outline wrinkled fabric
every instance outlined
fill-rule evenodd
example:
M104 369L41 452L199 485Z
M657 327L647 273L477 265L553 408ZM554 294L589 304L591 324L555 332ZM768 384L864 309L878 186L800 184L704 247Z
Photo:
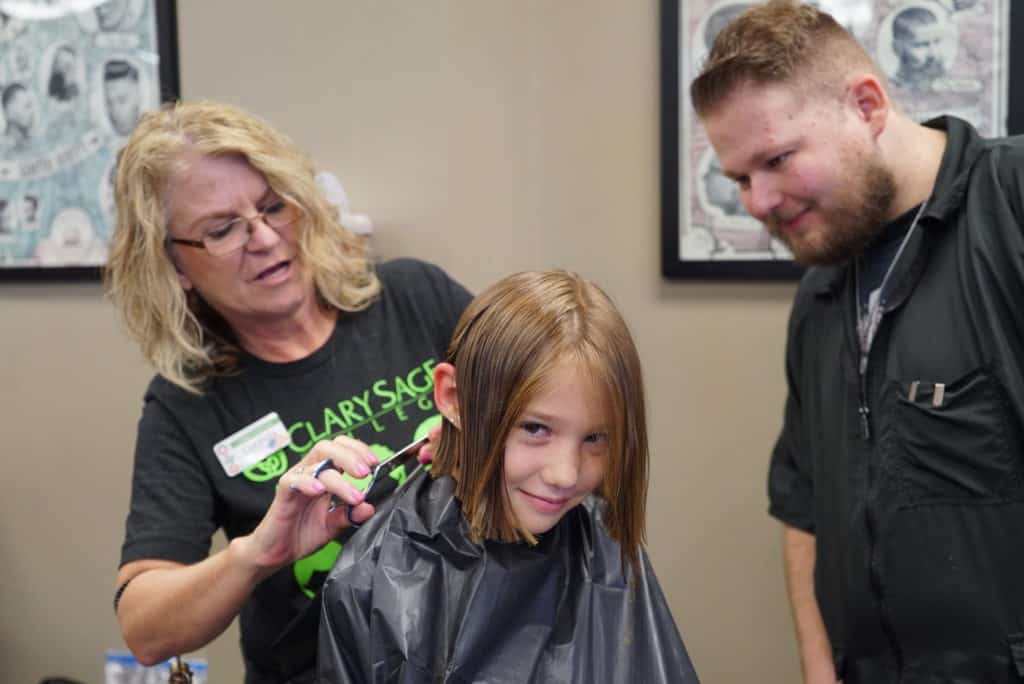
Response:
M318 683L355 682L470 682L659 683L690 684L698 680L647 557L643 554L636 574L621 560L621 548L605 532L601 504L593 498L574 508L532 548L526 544L472 543L450 477L433 478L421 472L352 538L325 582L319 644Z

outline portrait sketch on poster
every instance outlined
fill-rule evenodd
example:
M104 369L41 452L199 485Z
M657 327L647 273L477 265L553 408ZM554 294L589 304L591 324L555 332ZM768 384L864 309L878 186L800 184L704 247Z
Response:
M113 183L116 154L133 128L141 112L157 108L161 102L161 53L159 43L157 2L167 0L0 0L0 278L5 272L101 266L106 261L114 220Z
M819 0L816 4L848 28L874 58L889 80L891 94L902 109L921 122L942 114L952 114L970 122L985 136L1006 135L1008 72L1009 0ZM678 257L681 262L791 260L788 250L772 237L743 209L736 184L725 176L688 99L688 87L702 65L712 41L724 25L755 3L738 0L685 0L679 15L679 214Z

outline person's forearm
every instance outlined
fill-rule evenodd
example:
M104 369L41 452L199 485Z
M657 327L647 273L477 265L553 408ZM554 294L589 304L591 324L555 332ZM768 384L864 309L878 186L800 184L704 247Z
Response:
M227 548L194 565L161 564L143 571L132 577L119 602L118 617L125 643L142 664L154 664L178 654L191 652L207 644L224 631L239 612L257 584L272 572L272 568L261 568L249 561L246 548L247 536L232 541Z
M815 595L814 578L816 543L814 536L796 528L785 526L783 534L783 545L786 580L796 631L804 679L806 683L836 682L832 650Z
M319 550L352 522L364 523L376 510L344 476L346 472L363 478L379 461L367 445L344 435L318 443L304 458L279 478L273 502L252 534L233 539L227 548L192 566L154 559L137 560L125 564L119 571L117 585L125 588L119 602L118 617L125 642L139 661L148 665L204 646L223 632L239 612L258 583L278 569ZM330 507L331 496L338 497L346 506ZM334 469L320 469L326 458L334 465Z

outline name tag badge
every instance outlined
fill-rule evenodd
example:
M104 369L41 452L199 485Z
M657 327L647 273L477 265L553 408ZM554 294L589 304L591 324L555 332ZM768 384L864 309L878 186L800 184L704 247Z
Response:
M235 477L245 469L260 462L268 456L290 444L288 431L276 412L271 412L262 418L220 441L214 447L214 453L228 477Z

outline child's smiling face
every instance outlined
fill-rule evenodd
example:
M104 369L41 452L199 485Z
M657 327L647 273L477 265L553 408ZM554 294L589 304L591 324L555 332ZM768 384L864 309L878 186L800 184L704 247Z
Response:
M555 367L547 377L544 389L534 396L516 422L506 440L504 458L504 474L511 507L522 527L536 536L552 529L567 512L600 486L607 470L610 457L606 406L601 393L590 378L573 363L564 363Z

